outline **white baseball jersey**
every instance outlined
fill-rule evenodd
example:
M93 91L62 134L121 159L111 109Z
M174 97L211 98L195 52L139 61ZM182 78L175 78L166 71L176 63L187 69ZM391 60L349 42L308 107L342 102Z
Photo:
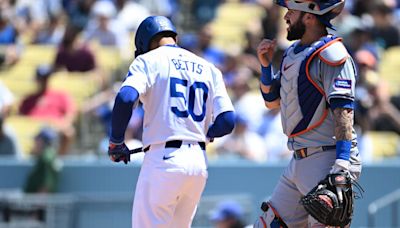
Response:
M233 107L225 87L221 73L216 67L190 52L177 46L166 45L139 56L130 64L128 75L122 86L130 86L136 89L139 93L139 98L143 105L145 113L143 127L143 144L145 147L149 145L162 143L172 140L205 141L207 131L213 120L219 114L228 111L233 111Z

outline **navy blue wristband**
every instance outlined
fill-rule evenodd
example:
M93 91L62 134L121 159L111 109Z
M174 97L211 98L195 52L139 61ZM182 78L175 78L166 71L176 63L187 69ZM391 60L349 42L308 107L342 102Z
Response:
M280 94L271 92L269 93L264 93L261 88L260 86L260 91L264 100L264 101L271 102L277 99L278 97L279 99L279 95Z
M350 158L350 152L352 144L352 142L347 140L340 140L336 142L336 159L340 159L347 160L347 162Z
M273 78L272 77L272 68L271 64L267 67L261 66L261 77L260 79L262 84L268 86L270 86L272 83Z

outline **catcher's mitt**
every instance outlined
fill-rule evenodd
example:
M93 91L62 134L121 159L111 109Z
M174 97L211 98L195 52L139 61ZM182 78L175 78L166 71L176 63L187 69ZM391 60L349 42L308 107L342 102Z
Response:
M343 227L350 223L353 215L353 202L355 196L352 187L352 181L349 173L342 172L335 174L328 174L325 179L321 180L316 187L315 187L305 196L299 201L301 203L309 214L322 224L329 226L336 226ZM355 185L359 188L358 184Z

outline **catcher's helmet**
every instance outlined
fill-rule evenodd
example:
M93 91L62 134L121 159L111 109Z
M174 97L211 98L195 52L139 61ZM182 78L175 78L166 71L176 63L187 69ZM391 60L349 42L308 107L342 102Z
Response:
M141 23L138 28L136 32L135 39L135 45L136 47L135 56L148 52L151 40L154 36L162 32L171 32L175 35L177 35L176 29L175 27L169 19L163 16L149 16L143 21Z
M314 14L317 15L323 24L332 29L334 29L333 25L329 21L334 18L341 13L342 9L344 8L345 0L274 0L275 3L286 8Z

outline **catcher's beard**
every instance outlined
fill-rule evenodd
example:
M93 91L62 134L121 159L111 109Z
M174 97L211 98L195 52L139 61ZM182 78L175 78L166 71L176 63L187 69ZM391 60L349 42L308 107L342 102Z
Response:
M301 39L304 34L306 29L305 25L302 21L302 20L304 13L302 13L300 17L296 22L295 24L291 25L287 35L287 40L291 41L296 40L297 40Z

